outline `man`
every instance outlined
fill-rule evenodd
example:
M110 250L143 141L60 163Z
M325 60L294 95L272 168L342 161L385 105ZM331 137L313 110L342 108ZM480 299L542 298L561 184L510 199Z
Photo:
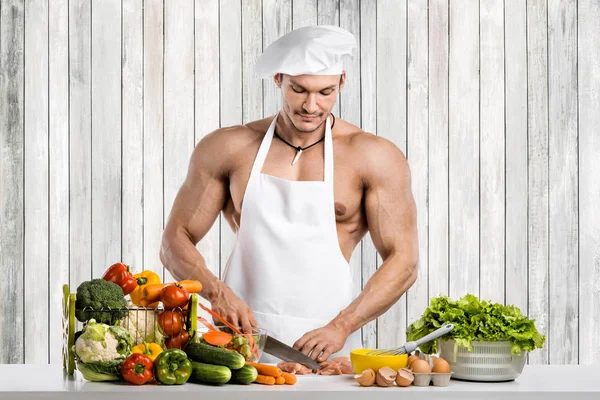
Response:
M176 279L199 279L204 285L201 295L210 301L212 309L247 332L259 326L278 339L291 345L320 362L336 353L348 355L350 350L361 347L360 328L389 309L415 281L418 254L415 205L412 197L409 166L402 152L388 140L378 137L332 115L331 111L346 79L341 57L351 54L356 45L353 35L339 27L319 26L298 29L280 38L265 50L255 68L259 76L272 78L281 91L283 107L277 115L243 125L216 130L203 138L193 152L186 180L177 196L164 233L161 249L161 261ZM195 245L207 233L221 211L238 237L221 281L210 272ZM368 231L383 262L355 300L352 295L352 280L348 263L354 249Z

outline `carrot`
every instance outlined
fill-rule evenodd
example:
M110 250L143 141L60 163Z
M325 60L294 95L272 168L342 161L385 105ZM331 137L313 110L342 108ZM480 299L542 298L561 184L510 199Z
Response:
M259 374L254 382L256 383L268 385L274 385L275 383L275 378L271 376L267 376L261 375Z
M188 293L199 293L202 291L203 287L200 281L196 280L185 280L178 282Z
M147 299L143 297L139 299L138 304L139 306L149 308L155 308L157 307L159 303L157 302L151 302Z
M217 331L213 325L212 327L212 324L202 317L201 316L197 316L197 321L201 322L204 325L211 331Z
M282 376L280 376L276 378L275 383L275 384L280 385L286 384L284 383L286 382L284 377Z
M296 375L286 372L282 372L282 374L281 376L285 379L285 383L290 385L294 385L296 383L297 379Z
M227 345L232 339L232 335L224 332L216 331L210 331L202 334L202 338L204 338L209 344L217 346L222 345Z
M160 300L162 289L167 286L176 283L178 284L189 293L200 293L202 289L202 285L200 281L194 280L183 280L183 281L171 283L165 283L148 285L144 286L143 291L143 297L151 302Z
M251 365L255 367L260 375L262 375L271 376L276 378L281 376L282 374L282 370L276 366L251 362L246 362L247 365Z

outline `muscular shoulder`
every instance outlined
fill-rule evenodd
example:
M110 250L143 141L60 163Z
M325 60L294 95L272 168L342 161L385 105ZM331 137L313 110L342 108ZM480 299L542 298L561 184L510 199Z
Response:
M409 181L410 177L410 171L408 163L404 154L394 143L387 139L361 130L346 134L342 141L346 144L345 148L357 167L365 188L372 187L376 185L384 185L390 181Z
M222 177L227 177L231 171L235 169L239 160L242 155L248 154L250 148L258 148L265 132L260 132L258 126L262 126L262 120L243 125L220 128L206 135L200 140L196 146L192 156L192 164L212 175Z

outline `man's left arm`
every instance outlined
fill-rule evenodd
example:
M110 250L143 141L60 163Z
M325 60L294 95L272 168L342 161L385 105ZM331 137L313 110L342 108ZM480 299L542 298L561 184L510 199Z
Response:
M348 307L340 312L327 326L309 332L296 342L294 347L318 361L324 361L332 354L342 349L347 337L352 333L384 313L410 288L417 278L418 247L417 232L416 208L411 189L410 169L406 159L400 150L388 140L372 136L363 148L367 158L367 168L364 175L365 194L364 202L368 227L373 243L384 261L366 284L361 293Z

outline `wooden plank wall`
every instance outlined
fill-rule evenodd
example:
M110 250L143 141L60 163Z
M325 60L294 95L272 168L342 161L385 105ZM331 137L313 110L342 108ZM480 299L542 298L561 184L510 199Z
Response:
M61 363L60 284L68 282L75 288L81 281L100 276L106 267L119 259L131 264L134 270L150 269L171 280L158 257L162 231L196 143L217 127L246 123L275 113L281 106L280 94L272 81L257 79L252 69L263 48L290 30L313 24L336 24L354 33L360 45L355 58L347 64L348 82L333 111L336 115L393 141L409 158L418 213L420 261L418 281L387 314L362 329L364 346L396 346L404 340L406 326L421 315L430 298L444 293L455 298L469 292L488 299L521 307L547 336L547 346L529 355L530 364L587 364L600 362L600 350L593 344L600 333L600 182L600 137L598 133L600 101L600 3L596 0L467 0L452 2L445 0L172 0L27 0L1 0L0 13L0 363ZM221 217L197 247L214 274L220 274L236 239ZM368 235L355 251L350 263L356 295L382 261Z

